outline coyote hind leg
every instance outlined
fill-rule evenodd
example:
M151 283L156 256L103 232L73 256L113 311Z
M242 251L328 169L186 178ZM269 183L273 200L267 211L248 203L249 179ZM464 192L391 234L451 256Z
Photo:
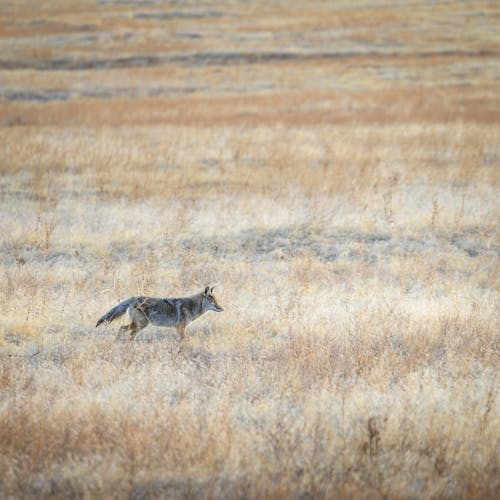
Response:
M134 340L137 333L139 329L138 328L136 323L133 322L128 325L121 326L116 337L116 341L120 339L122 334L128 332L130 332L130 340Z

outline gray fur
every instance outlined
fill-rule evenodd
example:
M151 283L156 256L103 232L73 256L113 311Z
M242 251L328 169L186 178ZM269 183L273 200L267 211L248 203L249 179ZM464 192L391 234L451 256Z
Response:
M103 322L107 323L111 322L115 319L122 316L127 310L137 299L134 296L120 303L109 311L97 321L96 328Z
M176 327L182 341L185 335L185 329L187 325L209 310L219 312L223 310L218 304L210 288L206 287L203 292L189 297L177 298L132 297L117 305L98 320L96 327L103 323L109 323L120 317L128 310L131 323L121 327L118 335L125 331L129 331L132 339L141 330L150 324L162 327Z

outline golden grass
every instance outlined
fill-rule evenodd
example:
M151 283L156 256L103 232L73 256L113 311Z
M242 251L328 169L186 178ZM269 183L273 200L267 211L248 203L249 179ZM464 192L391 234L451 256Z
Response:
M445 123L459 121L495 125L499 118L498 107L492 107L492 100L488 97L490 89L481 88L478 96L474 91L464 96L463 92L451 89L445 92L430 90L423 95L417 91L366 91L361 94L345 92L341 94L334 92L326 94L310 92L273 95L253 95L248 97L230 96L201 96L164 98L140 97L132 101L128 98L115 98L105 102L82 99L75 99L67 103L55 102L43 103L9 102L4 105L3 124L15 126L37 126L41 125L77 127L83 125L92 127L109 126L149 126L166 124L190 126L222 126L245 127L288 125L297 126L372 124L388 125L398 123L406 125L414 123Z
M256 3L169 6L108 2L85 5L69 2L20 3L1 14L0 153L0 303L3 312L0 342L0 497L183 498L496 498L500 489L498 474L499 399L497 390L499 277L498 254L500 138L494 7L481 1L439 6L423 1L412 7L350 8L339 1L333 11L325 2L289 9L278 3L264 6ZM132 295L179 296L195 292L214 284L224 313L208 314L188 328L189 339L181 345L173 331L150 327L133 343L113 341L120 322L94 330L95 320L119 301ZM165 61L144 66L54 70L53 60L81 61L223 52L313 54L292 60ZM337 49L353 53L336 60L323 54Z

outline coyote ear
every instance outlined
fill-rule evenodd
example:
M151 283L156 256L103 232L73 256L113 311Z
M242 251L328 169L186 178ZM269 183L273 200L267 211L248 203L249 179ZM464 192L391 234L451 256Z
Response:
M210 287L208 286L206 287L204 292L207 297L210 293Z
M211 295L212 294L215 287L212 287L210 291Z

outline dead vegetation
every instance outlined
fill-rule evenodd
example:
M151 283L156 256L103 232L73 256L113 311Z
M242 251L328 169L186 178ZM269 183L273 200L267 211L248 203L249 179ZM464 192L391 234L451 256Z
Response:
M386 498L494 498L498 496L498 274L499 154L498 70L495 8L489 3L473 2L439 6L422 0L409 7L309 3L292 9L280 4L242 3L171 6L153 2L41 3L20 2L0 15L0 194L0 302L3 312L0 340L0 495L5 497ZM149 328L134 343L114 342L115 327L95 331L95 320L118 301L131 295L176 296L194 292L207 284L215 285L225 313L193 323L189 340L181 345L172 331Z

